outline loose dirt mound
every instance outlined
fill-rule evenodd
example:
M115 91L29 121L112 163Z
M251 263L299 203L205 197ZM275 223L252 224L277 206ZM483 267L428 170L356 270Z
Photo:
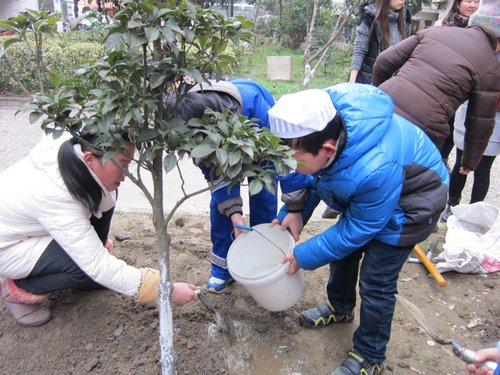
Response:
M340 363L351 346L351 338L358 322L319 330L307 330L298 325L297 317L300 311L324 301L328 267L323 268L306 273L306 291L298 304L285 312L271 313L259 307L242 286L233 284L225 294L208 296L217 309L231 318L236 326L236 338L231 338L217 330L213 315L197 303L174 308L175 342L178 374L328 374ZM0 374L160 374L158 334L158 314L156 309L144 306L106 290L93 291L67 291L55 293L49 298L54 318L42 328L22 328L16 324L0 302ZM450 285L442 290L420 264L406 263L400 277L399 292L419 307L430 325L442 336L454 339L475 349L500 338L500 300L494 297L500 287L500 276L496 274L486 276L449 273L443 274ZM394 318L392 336L388 351L387 374L465 374L464 364L452 354L450 348L434 344L399 303ZM201 284L206 281L209 271L210 246L208 217L183 215L168 229L172 237L171 254L173 278ZM122 242L115 241L113 254L136 266L155 266L158 261L150 215L117 213L113 222L112 237L121 232L128 232L132 237ZM322 231L331 221L309 223L304 238Z

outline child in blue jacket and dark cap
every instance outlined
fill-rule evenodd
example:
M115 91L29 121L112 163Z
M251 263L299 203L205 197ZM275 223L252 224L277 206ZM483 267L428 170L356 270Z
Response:
M413 247L432 233L446 204L448 173L437 148L418 127L394 113L392 99L374 86L347 83L333 86L323 90L314 89L283 96L269 112L271 130L297 152L293 155L299 163L298 172L314 176L314 181L309 187L309 193L302 212L288 212L285 207L281 209L277 220L283 229L290 230L297 241L304 225L321 199L334 210L342 213L337 223L325 231L296 246L292 254L283 259L290 262L288 273L293 274L300 268L315 269L326 264L330 264L330 276L327 286L328 302L299 314L299 322L306 327L317 328L336 323L347 323L353 320L356 301L356 287L359 272L360 324L353 336L353 349L332 375L381 374L383 367L395 305L399 272Z

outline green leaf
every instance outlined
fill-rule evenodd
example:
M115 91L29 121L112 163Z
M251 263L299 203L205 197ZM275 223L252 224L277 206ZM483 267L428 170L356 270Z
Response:
M152 139L158 136L158 132L154 129L143 129L140 133L138 139L139 142L144 142Z
M29 116L30 125L31 124L33 124L39 120L42 115L43 117L44 113L42 112L31 112Z
M203 158L215 151L215 145L211 142L204 142L194 148L191 152L191 157L199 159L199 158Z
M222 168L227 162L228 158L228 154L225 150L221 148L217 148L216 151L216 157L219 164Z
M229 154L229 166L233 166L237 164L240 161L241 157L241 151L238 149L234 149L236 150L232 150Z
M151 75L149 80L151 88L153 89L162 85L165 80L166 76L162 74L159 73L155 73Z
M263 188L263 184L260 180L254 179L250 182L249 187L249 191L250 195L254 195L259 193L262 189Z
M15 43L20 42L23 40L19 38L8 38L4 43L4 48L6 49L11 45Z
M168 174L171 170L175 168L177 160L175 154L167 154L163 161L163 167L166 173Z
M146 37L149 42L152 42L158 39L160 32L157 27L153 28L147 28L149 27L145 28L145 33Z

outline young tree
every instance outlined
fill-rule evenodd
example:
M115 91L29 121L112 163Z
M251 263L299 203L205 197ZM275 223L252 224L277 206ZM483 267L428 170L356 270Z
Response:
M50 13L46 11L37 11L29 9L19 13L19 15L4 21L0 22L0 27L5 29L14 31L15 35L4 42L4 49L17 42L24 41L31 50L36 62L38 70L38 80L40 91L44 92L47 80L46 71L46 67L44 62L43 45L44 36L49 36L57 33L57 22L60 21L61 13ZM30 39L31 34L34 38L34 48Z
M181 203L194 194L187 194L184 189L185 180L177 162L184 156L190 156L195 162L209 164L214 176L220 176L214 184L240 181L250 176L255 177L249 187L250 193L256 193L263 188L274 191L274 174L286 174L295 164L289 149L281 145L278 138L265 129L261 130L248 119L228 112L218 113L207 111L203 118L184 122L174 116L176 108L165 106L164 95L174 95L180 101L185 93L186 81L204 82L207 77L221 77L235 61L229 50L231 45L250 39L252 35L248 31L252 24L242 19L228 20L210 9L204 10L186 1L168 1L164 4L154 0L125 1L125 7L116 14L114 21L108 28L104 43L108 55L81 69L84 84L75 88L62 88L52 95L38 95L33 99L30 119L33 123L43 116L42 128L56 136L65 130L77 136L79 128L86 126L106 132L112 127L122 128L128 131L138 150L137 170L128 176L143 192L152 207L154 228L158 239L161 282L159 299L161 362L164 374L175 374L175 355L173 347L173 326L170 296L172 285L170 280L168 223ZM181 175L183 196L171 212L165 212L163 205L163 177L174 169ZM149 191L142 179L142 172L150 172L154 187ZM101 142L105 143L110 140L103 136Z
M315 53L311 55L310 49L313 42L307 43L304 55L304 66L305 72L303 84L305 88L309 84L310 80L314 75L317 68L327 55L330 48L338 36L343 30L350 17L351 17L359 6L362 0L354 0L350 6L343 6L336 23L326 44ZM312 16L308 33L307 40L312 40L314 28L316 11L314 11ZM317 60L313 68L311 70L311 65L315 60ZM315 10L317 6L315 1Z

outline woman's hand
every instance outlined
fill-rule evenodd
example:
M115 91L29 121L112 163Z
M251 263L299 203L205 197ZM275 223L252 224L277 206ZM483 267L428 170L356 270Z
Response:
M462 166L459 169L459 173L463 175L467 175L472 171Z
M173 288L171 296L171 300L174 304L179 305L183 305L190 302L199 300L196 292L196 290L201 288L193 284L185 283L173 283Z

